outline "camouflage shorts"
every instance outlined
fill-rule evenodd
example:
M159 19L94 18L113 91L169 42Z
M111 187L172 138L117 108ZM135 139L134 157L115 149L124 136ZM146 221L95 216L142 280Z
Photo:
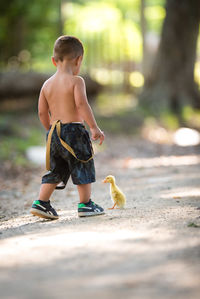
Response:
M51 140L50 155L50 170L42 178L42 184L47 183L58 183L63 182L64 188L70 176L71 176L73 183L77 185L86 184L90 183L95 182L95 172L94 163L93 159L85 163L79 161L69 152L62 146L59 139L55 128L53 132ZM89 135L87 131L84 126L80 123L72 123L62 124L61 122L61 131L60 136L66 143L72 147L78 159L87 160L91 157L92 153L92 147ZM48 130L47 135L48 137L49 132Z

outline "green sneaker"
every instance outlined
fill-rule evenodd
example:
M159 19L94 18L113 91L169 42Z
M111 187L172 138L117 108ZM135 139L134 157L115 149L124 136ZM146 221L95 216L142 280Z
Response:
M78 206L78 215L79 217L92 216L105 214L104 209L98 205L96 204L90 199L88 203L84 204L85 203L79 203Z

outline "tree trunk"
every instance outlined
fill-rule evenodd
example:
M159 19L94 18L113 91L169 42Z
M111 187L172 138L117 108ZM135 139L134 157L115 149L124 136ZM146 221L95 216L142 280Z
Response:
M46 80L52 75L50 74L38 73L31 71L25 73L18 71L13 71L9 72L3 72L5 73L0 72L0 102L6 99L10 98L27 97L32 95L37 97L44 82ZM88 97L92 96L90 97L96 96L97 93L100 92L102 86L95 81L91 79L91 77L87 75L83 75L86 83Z
M59 36L63 35L63 18L62 11L63 1L61 0L59 1L58 10L58 34ZM65 3L67 2L66 0Z
M140 22L141 26L142 40L142 72L144 76L146 73L146 64L147 56L146 39L146 27L145 10L146 0L141 0L140 3Z
M160 45L158 51L152 70L152 73L149 78L146 78L144 89L140 97L141 103L150 108L155 112L159 113L164 110L170 110L178 114L180 113L181 109L184 105L191 105L200 108L200 96L198 92L198 89L194 81L194 66L196 58L196 54L197 40L199 31L200 11L200 0L167 0L166 9L166 17L163 26Z

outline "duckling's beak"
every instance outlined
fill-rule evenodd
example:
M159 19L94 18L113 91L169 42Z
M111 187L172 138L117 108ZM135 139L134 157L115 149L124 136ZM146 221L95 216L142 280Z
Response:
M107 183L107 180L105 179L101 182L103 183Z

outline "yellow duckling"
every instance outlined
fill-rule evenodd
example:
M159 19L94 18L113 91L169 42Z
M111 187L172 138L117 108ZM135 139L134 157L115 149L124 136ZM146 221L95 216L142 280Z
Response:
M115 177L111 175L108 175L103 181L103 183L110 183L110 192L112 200L114 204L112 208L109 209L114 209L116 205L120 208L124 208L124 207L126 203L126 198L122 191L116 186L115 181Z

